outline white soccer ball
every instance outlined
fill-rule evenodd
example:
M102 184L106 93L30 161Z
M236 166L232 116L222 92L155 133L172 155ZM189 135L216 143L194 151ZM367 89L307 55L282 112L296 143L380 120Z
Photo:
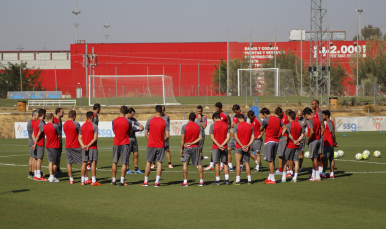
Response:
M362 157L363 160L367 160L369 156L368 157L367 153L363 153L362 156Z
M338 150L340 151L337 151L339 157L343 157L344 155L344 151L342 150Z
M364 153L362 154L366 154L369 158L370 154L370 151L366 150L362 152Z
M339 152L334 152L334 157L335 159L339 158L340 154L339 156Z
M381 156L381 152L379 151L375 151L373 155L375 156L373 157L379 158Z
M310 154L308 150L307 152L304 153L304 155L306 158L310 158Z
M358 160L362 160L363 156L363 154L359 153L358 152L355 156L356 159Z

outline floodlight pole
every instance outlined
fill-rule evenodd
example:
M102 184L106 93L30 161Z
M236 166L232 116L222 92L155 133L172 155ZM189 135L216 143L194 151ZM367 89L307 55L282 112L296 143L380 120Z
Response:
M276 28L275 26L275 31L274 40L275 44L274 53L274 68L276 68Z
M118 97L117 86L117 77L116 78L116 99ZM117 70L117 66L115 66L115 75L117 76Z
M302 62L303 58L302 56L303 52L302 45L303 38L302 40L303 36L302 37L303 33L303 30L301 25L301 66L300 70L301 74L300 72L301 78L301 97L303 94L303 88L302 77L303 67L302 69L303 65L303 60Z
M251 28L250 39L250 69L252 69L252 30ZM250 71L250 96L252 96L252 71ZM247 95L247 92L246 93Z
M20 79L21 91L23 91L22 88L22 69L21 64L22 66L22 62L20 59Z
M356 96L358 96L358 92L359 80L359 63L358 58L359 60L358 56L359 58L358 54L359 50L359 25L358 23L357 32L357 36L356 49L357 47L356 53L357 61L356 74L357 78L356 82L357 80L356 92Z
M55 68L55 86L57 92L57 80L56 69L56 65Z
M179 68L180 66L179 71L179 96L181 96L181 63L180 65Z
M198 63L198 86L197 91L198 95L196 96L199 96L200 90L200 80L199 82L200 78L199 64L199 61Z
M106 36L105 34L106 39L106 43L108 43L108 37L109 37L108 33L108 29L110 26L107 22L107 13L106 16L106 24L102 26L105 27L106 31Z
M229 96L229 50L230 52L229 47L229 29L228 31L227 46L227 92L226 90L227 94L225 95Z
M72 11L73 14L75 14L76 22L74 25L76 29L76 42L74 43L78 43L78 28L79 24L77 22L77 15L81 13L81 11L77 11L77 0L76 1L76 6L75 11Z

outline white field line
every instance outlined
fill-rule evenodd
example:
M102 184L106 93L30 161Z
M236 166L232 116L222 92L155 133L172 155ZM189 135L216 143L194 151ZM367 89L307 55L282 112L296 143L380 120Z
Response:
M386 173L386 171L374 171L370 172L343 172L346 174L379 174ZM6 166L23 167L28 167L28 165L20 165L12 164L0 163L0 165ZM181 173L182 175L182 171L162 171L162 173ZM97 171L106 172L110 172L113 170L105 169L97 169ZM214 174L216 172L208 171L204 171L204 173L212 173ZM198 173L198 171L188 171L188 173ZM73 171L80 171L80 169L73 168ZM257 173L267 174L269 173L267 172L259 172ZM47 168L48 168L48 166L42 166L40 167ZM62 168L62 170L67 170L66 168ZM156 170L152 170L153 174L155 171ZM231 172L229 173L235 173L235 171ZM120 170L121 169L116 170L119 172ZM256 173L252 173L255 174L257 174ZM244 170L243 172L245 172Z
M17 155L10 155L4 156L0 156L2 158L9 157L13 157L22 156L31 155L29 154L21 154Z
M386 163L374 162L365 161L359 160L345 160L339 159L336 161L351 162L362 163L377 164L382 165L386 165Z

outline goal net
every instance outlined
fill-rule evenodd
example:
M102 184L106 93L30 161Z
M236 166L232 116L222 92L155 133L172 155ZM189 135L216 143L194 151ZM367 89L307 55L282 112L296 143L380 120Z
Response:
M180 105L174 98L172 77L163 75L89 75L89 105L91 106L96 103L99 103L103 106L120 106L125 105L132 106L172 105Z
M238 96L246 96L244 95L253 96L289 96L298 95L299 90L296 86L296 79L293 74L293 70L273 68L257 68L253 69L238 69L237 73L238 91Z

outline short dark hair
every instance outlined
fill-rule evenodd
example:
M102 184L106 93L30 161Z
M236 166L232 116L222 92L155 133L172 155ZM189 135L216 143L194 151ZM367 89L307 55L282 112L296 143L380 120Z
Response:
M191 121L195 121L196 115L195 113L190 113L189 116L189 120Z
M212 116L213 121L215 119L220 119L221 118L220 114L216 112L216 114L215 112Z
M127 113L131 114L132 112L136 113L135 112L134 108L130 107L127 111Z
M32 113L32 117L36 114L38 114L38 110L36 109L37 110L33 110Z
M57 116L58 112L59 114L61 110L62 110L64 109L59 107L55 109L55 113Z
M289 112L293 111L290 109L288 109L284 112L287 114L289 114Z
M330 112L329 110L324 110L322 113L329 118L330 118L331 113Z
M76 115L76 111L74 110L70 110L68 114L68 117L71 118L75 117Z
M222 109L222 103L221 102L217 102L215 105L215 107L217 107L221 109Z
M247 115L249 118L254 116L255 115L254 112L255 111L249 110L247 114Z
M88 119L92 119L94 116L94 115L92 111L88 111L86 114L86 118Z
M275 110L275 114L278 115L279 113L283 113L283 111L281 107L277 107Z
M50 114L47 114L46 119L49 120L53 119L54 115L52 113L48 113Z
M101 108L101 105L99 103L95 103L93 106L93 110L96 110Z
M261 114L265 114L269 115L270 113L269 109L264 107L264 109L263 107L261 111L260 112Z
M44 115L45 113L46 115L46 110L44 109L40 109L38 113L38 117L40 117Z
M244 114L238 114L237 117L238 119L242 119L245 120Z
M122 107L121 105L120 112L122 114L126 114L128 108L126 107L128 106L123 105Z
M162 114L162 106L160 105L158 105L155 107L155 111L158 113Z
M232 111L240 110L240 106L238 104L234 104L232 108Z
M308 107L307 107L303 110L303 114L306 115L312 115L312 109Z
M203 108L200 104L198 107L197 105L197 109L203 110Z
M315 99L316 100L312 100L315 101L319 106L319 100Z
M295 112L291 110L292 111L288 112L288 116L293 120L297 119L296 118L296 113Z

